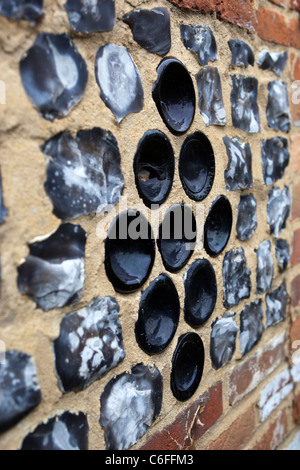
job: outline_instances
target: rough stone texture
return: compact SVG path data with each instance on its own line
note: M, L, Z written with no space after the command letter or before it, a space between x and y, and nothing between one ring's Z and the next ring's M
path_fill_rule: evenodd
M220 368L231 360L235 351L237 334L239 329L236 323L234 313L225 314L221 319L217 319L212 325L210 352L213 367L216 369Z
M263 319L263 309L261 300L256 300L250 304L246 305L241 314L240 339L240 343L242 356L244 356L252 350L260 340L262 336L264 330Z
M208 65L208 62L213 62L217 60L217 46L215 38L211 29L207 25L203 24L203 25L180 25L181 36L184 44L187 49L192 51L196 53L199 61L202 66Z
M238 208L238 214L236 228L238 237L241 241L245 241L250 239L254 234L258 224L257 219L257 202L254 196L252 194L248 195L242 195L240 198L240 202Z
M29 355L16 351L6 351L5 357L5 361L2 365L0 362L0 386L1 390L0 403L0 433L4 432L18 422L28 413L33 409L38 406L42 398L41 392L37 377L36 367L32 359Z
M272 70L276 75L281 76L286 66L288 58L287 52L279 53L281 52L270 52L264 48L259 54L257 60L257 65L263 70Z
M247 266L244 252L242 248L226 253L223 263L223 278L224 300L224 304L226 308L231 308L239 304L242 300L250 297L251 287L250 271Z
M259 110L257 102L258 84L258 80L254 77L245 77L241 75L231 75L232 91L231 95L232 115L233 126L236 128L252 134L260 131L260 119Z
M33 26L40 18L43 14L43 6L44 0L0 0L0 15L4 15L8 18L18 21L27 21Z
M214 67L204 67L196 76L197 84L199 95L199 106L200 112L205 122L206 126L213 125L225 126L227 122L226 114L223 101L221 81L219 74L218 69Z
M287 139L286 139L279 136L272 139L265 141L261 141L262 162L263 170L264 181L266 185L270 185L282 178L286 169L289 164L290 158Z
M267 328L281 322L285 320L287 312L288 295L287 293L285 283L278 287L278 288L266 295L266 310L267 322L266 326Z
M269 198L267 208L267 217L271 232L275 238L278 238L280 232L284 230L286 226L286 221L290 214L291 204L289 192L288 188L286 187L281 191L279 187L273 187L269 193Z
M252 155L250 145L246 143L240 143L238 138L230 139L224 136L223 141L225 145L229 161L225 173L226 191L243 190L253 187L252 168Z
M287 88L287 84L285 82L278 80L268 83L268 90L269 94L267 108L267 118L269 127L282 132L289 132L291 124L291 116L289 108L289 100Z
M256 252L257 256L257 269L256 273L257 285L257 294L261 294L268 291L272 285L274 273L274 263L271 251L271 241L267 240L262 242Z
M232 55L231 66L236 67L248 67L249 65L254 66L255 57L252 49L248 44L241 40L236 39L232 39L228 42Z

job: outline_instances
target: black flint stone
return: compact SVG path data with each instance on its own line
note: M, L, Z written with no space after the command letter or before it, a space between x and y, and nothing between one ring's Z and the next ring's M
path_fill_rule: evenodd
M231 139L224 136L223 141L225 145L229 161L225 173L226 191L243 190L253 187L252 166L252 154L250 146L248 143L240 143L237 138Z
M225 126L227 122L225 109L223 101L222 88L220 76L217 68L213 67L205 67L196 75L197 85L199 96L199 109L206 125L207 126L214 125Z
M110 31L114 28L116 21L115 0L95 0L92 2L88 2L85 0L67 0L65 7L68 14L69 22L72 29L80 33L86 33Z
M232 92L231 94L232 116L233 125L235 128L243 130L249 133L256 133L260 131L260 123L259 110L257 102L258 84L258 80L254 77L245 77L241 75L231 75Z
M211 339L210 346L210 353L212 364L214 369L218 370L225 364L231 361L236 348L236 339L238 331L238 327L235 320L235 313L229 313L224 315L221 319L217 319L212 325Z
M43 8L44 0L0 0L0 14L10 19L13 19L17 21L26 21L33 25L38 21L43 14Z
M287 52L279 53L275 52L271 53L266 50L262 50L259 54L257 61L258 66L263 70L272 70L276 75L281 76L286 66L286 65L288 58L288 54Z
M261 141L262 164L263 168L263 173L264 181L266 185L270 185L274 183L283 177L285 170L289 164L290 157L288 147L288 140L282 137L278 136L276 137L265 141Z
M141 77L137 67L128 51L125 47L112 44L106 44L98 49L95 61L95 73L97 83L101 91L100 96L105 105L109 108L116 118L119 124L129 113L138 113L144 108L144 92Z
M73 225L67 223L60 226L56 232L49 237L40 241L34 242L29 245L30 254L25 261L18 268L18 287L21 294L29 296L35 303L46 312L55 308L60 308L78 301L81 296L85 278L84 271L84 262L86 239L86 232L78 225Z
M244 241L249 240L254 234L258 224L257 221L257 201L253 195L242 195L240 198L240 202L238 208L238 214L236 227L237 233L239 240Z
M52 121L56 119L61 119L67 116L71 111L82 99L88 80L88 70L86 64L69 35L65 34L58 35L54 34L43 33L38 35L33 46L28 50L21 60L20 65L20 70L22 82L25 90L33 105L44 119Z
M231 66L244 67L248 67L249 65L254 66L255 57L253 52L251 48L248 44L241 40L232 39L228 42L232 55Z
M182 39L185 46L187 50L190 50L196 53L199 61L202 66L207 65L209 61L214 62L217 58L217 46L215 38L211 29L207 25L203 24L198 26L192 25L180 25L180 30Z
M34 450L53 451L83 451L88 450L88 440L89 428L87 418L85 414L81 412L76 414L67 411L61 415L54 416L45 423L40 424L34 431L26 436L22 445L21 450L30 451Z
M285 320L286 316L288 297L285 284L282 285L270 293L266 295L266 304L267 328L272 326Z
M170 51L171 45L170 13L168 8L163 7L159 7L151 10L141 9L134 10L123 16L123 21L130 26L134 39L138 44L149 52L155 54L162 56L166 55Z
M64 132L52 138L43 145L42 149L48 161L47 170L47 177L44 187L54 207L53 212L57 217L63 220L71 220L83 215L95 213L102 208L110 207L117 203L122 194L124 183L124 179L121 169L121 158L116 138L109 132L98 128L90 130L79 131L75 139L69 132Z
M5 362L0 365L0 432L4 432L10 428L24 417L28 413L33 409L38 406L41 401L42 397L36 373L36 368L32 359L29 355L23 353L18 351L7 351L5 354Z
M285 271L287 267L290 260L290 247L288 243L284 240L282 239L278 239L280 240L276 240L275 248L275 252L276 258L278 262L279 268L281 271Z
M244 356L254 348L254 347L260 340L264 331L263 318L263 314L264 314L261 300L257 300L248 305L246 305L241 314L240 321L241 319L240 334L240 344L242 356Z
M286 221L290 214L291 207L291 203L288 186L282 190L278 187L273 187L269 192L269 198L267 206L267 215L268 223L270 227L270 232L275 235L273 237L278 238L280 232L284 230L286 226Z
M115 377L108 382L100 398L101 409L100 410L100 425L104 428L107 450L127 450L137 442L141 437L145 435L148 429L157 418L161 411L163 394L163 379L158 369L154 366L152 367L139 364L131 368L131 373L125 372ZM119 405L116 408L116 399Z
M271 288L273 279L274 271L274 263L271 252L271 241L267 240L262 242L259 247L256 253L257 255L257 294L261 294L267 291Z
M279 79L268 84L268 94L269 92L267 107L267 116L268 126L278 131L285 132L289 132L291 127L291 117L289 107L289 100L287 88L287 84Z
M146 353L150 355L159 353L165 350L172 340L176 332L178 326L180 311L180 303L178 294L175 286L170 277L162 273L158 278L155 279L143 293L141 297L138 315L138 319L135 326L135 333L138 344Z
M242 300L250 297L251 289L251 273L246 263L246 259L244 254L244 250L241 248L236 251L232 250L226 253L223 263L223 275L224 297L224 304L226 308L230 308L239 304Z
M64 317L60 327L60 336L53 342L56 369L59 380L59 385L63 392L75 391L79 391L87 388L90 384L99 379L124 359L125 355L123 344L123 338L121 326L119 319L119 307L115 298L107 297L103 299L97 298L87 307Z

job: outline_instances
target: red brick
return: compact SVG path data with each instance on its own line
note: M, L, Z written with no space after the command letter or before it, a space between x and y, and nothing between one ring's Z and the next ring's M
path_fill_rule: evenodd
M291 327L290 332L290 340L291 346L295 341L299 341L300 339L300 317L298 317L294 322Z
M166 427L161 431L153 435L140 450L185 450L192 446L194 441L198 440L207 430L213 426L223 413L222 385L219 381L215 386L212 387L196 401L178 415L174 422Z
M230 377L229 384L229 401L230 405L233 405L239 401L250 392L283 361L285 357L284 344L284 337L279 336L273 340L272 343L265 346L264 350L246 360L239 366L235 368Z
M251 436L255 428L255 412L253 406L250 406L246 412L232 423L227 430L222 433L216 440L211 442L204 450L220 450L224 451L231 450L239 450L248 440Z
M296 276L292 282L291 287L291 296L292 306L294 307L298 307L300 304L300 274L297 276Z
M257 22L254 10L254 0L232 0L224 2L223 0L168 0L179 7L195 11L200 11L204 13L217 13L218 18L235 25L246 29L252 33L256 32L257 26Z
M264 450L275 450L283 440L285 435L287 432L287 419L285 411L282 411L278 416L275 422L270 425L268 430L260 440L256 444L253 450L263 451Z
M257 15L258 25L258 34L262 39L279 44L300 48L300 28L298 19L293 18L289 20L284 15L272 10L263 7L259 7Z
M292 211L292 219L294 220L298 218L300 218L300 182L298 183L293 185L293 192Z
M300 394L299 394L294 397L292 415L293 421L295 424L299 424L300 422Z
M291 262L292 266L294 266L300 263L300 228L293 233L293 250L291 258Z

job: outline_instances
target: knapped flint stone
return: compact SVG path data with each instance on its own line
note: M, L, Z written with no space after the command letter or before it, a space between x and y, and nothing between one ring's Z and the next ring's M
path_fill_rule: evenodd
M252 133L256 133L260 131L260 121L259 110L257 102L258 84L258 80L254 77L249 76L245 77L241 75L231 75L232 92L231 95L232 117L233 126L238 129L244 130L245 132Z
M20 65L20 70L22 82L25 90L34 107L44 119L51 121L66 117L81 100L85 91L88 79L88 70L86 64L69 35L65 34L56 35L56 34L43 33L38 35L33 46L27 51L21 60Z
M278 136L274 137L276 138L269 139L265 141L261 141L262 162L263 170L263 175L265 184L269 185L273 184L284 176L285 170L289 164L290 155L288 148L288 142L285 138Z
M10 19L18 21L28 21L32 26L36 24L43 14L43 8L44 0L0 0L0 14Z
M1 170L0 171L0 224L2 224L5 220L7 216L8 212L8 209L5 207L3 199L2 181Z
M257 256L257 273L256 271L257 277L257 294L261 294L268 291L272 286L274 271L274 263L271 252L271 241L267 240L262 242L256 252Z
M244 356L254 348L254 347L260 340L264 331L263 318L263 309L261 300L257 300L247 305L246 305L241 314L240 321L241 319L240 332L240 344L242 356Z
M269 92L267 107L267 116L268 126L278 131L285 132L289 132L291 127L291 116L289 108L289 99L288 95L287 84L280 80L276 80L269 83L268 86L268 94Z
M169 9L164 7L158 7L151 10L143 9L136 9L123 16L123 21L130 26L134 39L138 44L149 52L155 54L162 56L166 55L170 51L171 45L171 37L170 14Z
M36 368L33 359L27 354L14 350L6 351L4 363L0 363L0 433L5 432L19 421L34 408L38 406L42 399L39 383L38 382Z
M78 132L75 139L69 132L61 133L47 141L41 148L47 159L47 177L44 187L54 207L53 212L57 217L63 220L71 220L80 216L98 212L104 208L110 208L118 202L122 194L124 186L124 179L121 169L121 157L116 139L109 131L105 131L99 128L95 128L91 130L83 130Z
M187 50L190 50L196 53L199 61L202 66L208 65L209 61L213 62L217 60L217 46L215 38L212 31L209 26L204 24L196 25L180 25L180 30L182 39L185 46Z
M288 52L270 52L265 49L260 52L258 56L257 63L258 67L263 70L272 70L276 75L281 76L286 66L288 58Z
M225 364L231 361L235 351L236 347L236 339L239 328L238 327L235 320L235 313L225 313L221 319L217 319L212 325L210 348L210 353L212 364L214 369L218 370Z
M226 308L231 308L239 304L242 300L250 297L251 289L251 273L246 263L246 259L242 247L235 251L233 250L226 253L223 263L223 277L224 299L224 304Z
M258 224L257 221L257 202L254 196L252 194L248 195L242 195L240 198L240 202L238 208L238 214L236 227L237 233L239 240L244 241L249 240L254 234Z
M290 260L290 247L288 243L284 240L282 239L278 239L280 240L276 240L275 247L275 253L278 263L280 271L285 271L287 267Z
M252 166L252 154L250 146L248 143L241 143L237 138L231 139L224 136L223 141L225 145L229 161L225 173L226 191L243 190L253 187Z
M196 75L197 85L199 96L199 109L206 125L207 126L214 125L225 126L227 122L226 113L224 106L221 81L218 69L214 67L205 67Z
M72 304L81 298L83 286L85 279L85 257L86 232L78 225L74 225L67 223L61 225L55 233L46 238L40 239L35 241L29 245L30 254L26 259L18 268L18 288L20 293L28 296L36 303L38 307L46 311Z
M131 368L131 373L125 372L112 379L106 386L103 393L100 398L101 409L100 410L100 425L104 428L107 450L127 450L131 447L142 437L157 418L161 410L163 390L163 379L158 369L154 366L152 367L139 364Z
M284 230L286 226L286 221L290 215L291 205L291 201L288 187L286 187L282 190L278 187L273 187L269 192L269 198L267 206L267 218L270 229L271 234L274 234L274 238L278 238L280 232Z
M95 66L95 70L96 80L101 91L100 96L104 103L111 111L115 116L119 124L129 113L138 113L144 108L144 94L141 77L136 65L131 56L125 47L112 44L107 44L99 48L96 55Z
M122 328L119 319L119 306L115 298L108 297L102 298L95 298L89 306L66 316L61 323L60 332L60 336L53 342L56 369L59 381L59 386L63 392L76 391L85 389L91 384L102 377L110 370L117 366L125 357L123 342Z
M116 21L115 0L94 0L90 1L84 0L67 0L66 4L64 5L68 15L69 23L72 29L80 33L88 34L94 32L103 32L112 30L114 28Z
M252 49L248 44L241 40L236 39L232 39L228 42L232 55L231 66L240 67L248 67L249 65L254 66L255 57Z
M267 328L279 323L285 320L286 316L287 309L288 297L285 284L283 284L270 293L266 295L266 304Z
M61 415L57 415L48 420L48 421L41 424L31 433L26 436L22 444L21 450L26 451L38 450L49 451L84 451L88 450L88 441L89 427L86 415L81 412L75 413L67 411Z

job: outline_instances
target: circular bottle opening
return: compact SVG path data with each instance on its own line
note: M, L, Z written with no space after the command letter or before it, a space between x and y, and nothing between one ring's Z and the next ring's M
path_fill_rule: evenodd
M146 218L138 211L130 210L119 215L113 222L108 232L108 236L105 242L105 266L107 275L115 290L122 293L127 293L132 292L140 288L147 280L152 270L155 258L155 243L152 230L150 225Z
M168 209L162 222L159 228L159 236L157 242L158 248L161 254L162 260L164 265L167 270L174 273L180 271L187 263L194 252L197 236L197 229L196 220L190 207L183 204L175 204Z
M160 64L157 69L158 78L153 87L153 98L156 104L158 110L165 124L172 133L176 135L181 135L188 131L193 121L195 113L196 101L195 91L191 77L185 66L178 60L174 58L165 58Z
M159 353L165 350L172 340L176 332L178 325L180 313L180 303L178 294L175 285L167 274L162 274L151 283L149 287L142 295L140 303L138 321L136 322L135 329L136 338L139 345L146 353L150 355Z
M206 221L204 228L204 247L207 253L211 256L217 256L224 250L229 240L231 234L233 219L232 209L229 200L224 196L219 196L215 201L212 206Z
M165 202L171 190L173 182L175 169L175 161L173 149L166 135L159 130L147 131L139 143L134 160L134 171L136 184L139 195L147 207L151 207L152 204L162 205Z
M179 338L177 346L173 356L171 378L171 388L174 396L180 401L185 401L192 397L196 391L200 383L203 373L205 357L205 353L203 343L200 337L195 333L187 333Z
M208 260L203 259L195 261L187 272L185 280L185 302L184 309L185 321L195 329L205 323L210 317L215 309L217 298L217 283L214 269Z
M179 162L179 174L184 189L187 195L193 200L198 202L203 200L207 197L213 186L215 175L215 159L213 149L209 140L202 132L197 132L186 138L181 150Z

